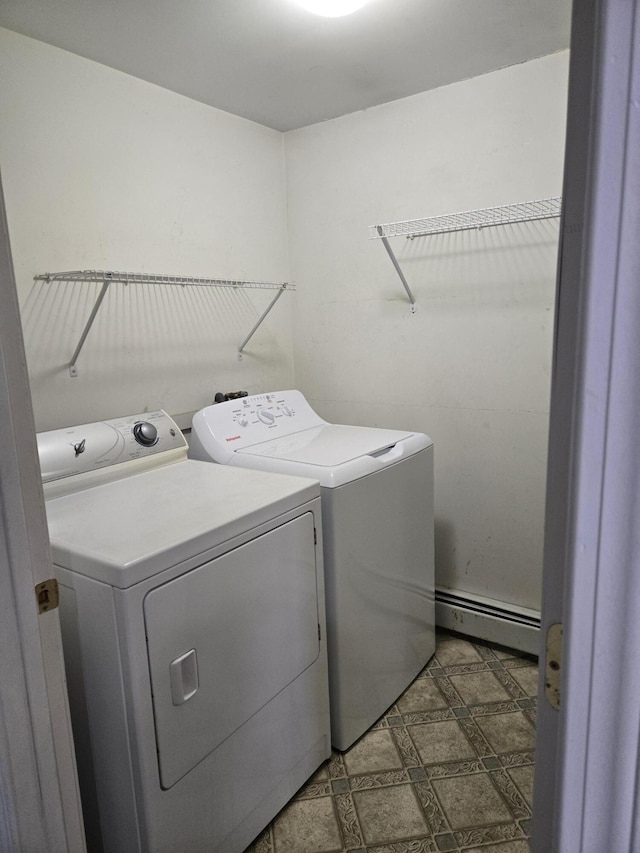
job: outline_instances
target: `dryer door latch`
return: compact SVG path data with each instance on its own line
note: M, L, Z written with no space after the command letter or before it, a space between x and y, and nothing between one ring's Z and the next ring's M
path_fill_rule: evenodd
M58 583L56 579L52 578L40 583L35 586L35 592L38 609L38 613L41 614L57 608L59 604L59 596Z

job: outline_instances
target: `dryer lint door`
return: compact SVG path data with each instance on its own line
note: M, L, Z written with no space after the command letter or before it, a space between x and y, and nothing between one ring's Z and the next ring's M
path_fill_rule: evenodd
M318 608L313 515L308 512L148 593L144 605L161 784L164 789L171 787L313 663L319 655Z

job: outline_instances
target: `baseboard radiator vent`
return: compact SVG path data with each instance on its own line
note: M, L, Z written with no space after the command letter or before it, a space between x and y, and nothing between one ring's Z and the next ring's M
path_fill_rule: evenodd
M540 637L540 612L482 596L456 590L437 587L435 593L435 611L436 625L459 633L538 656Z

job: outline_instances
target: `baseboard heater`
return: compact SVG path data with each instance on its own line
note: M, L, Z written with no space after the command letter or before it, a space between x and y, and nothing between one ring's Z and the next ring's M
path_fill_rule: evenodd
M486 597L456 590L435 587L435 609L436 625L449 630L538 656L540 637L540 612Z

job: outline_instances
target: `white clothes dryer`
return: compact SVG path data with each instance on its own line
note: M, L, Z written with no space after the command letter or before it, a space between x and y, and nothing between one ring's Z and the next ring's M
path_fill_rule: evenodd
M60 592L60 614L74 734L89 850L110 853L241 853L330 753L329 712L319 483L309 479L226 468L189 460L184 436L166 413L160 411L39 434L38 441L53 559Z
M246 397L210 406L194 414L189 453L191 458L318 479L321 483L327 616L332 743L338 750L345 750L381 716L411 682L435 652L433 442L424 434L394 430L330 424L318 417L300 392L293 390Z

